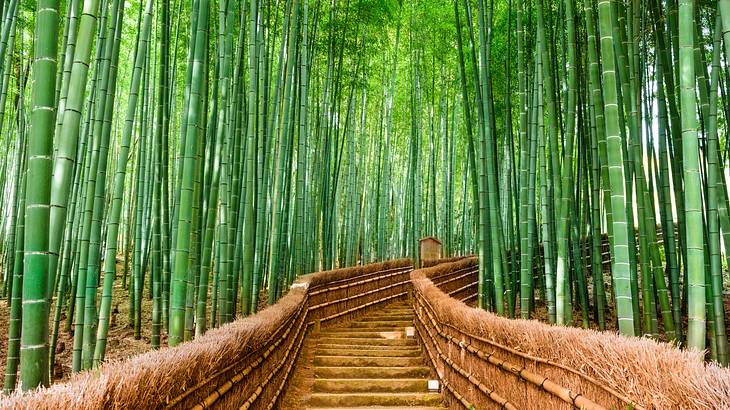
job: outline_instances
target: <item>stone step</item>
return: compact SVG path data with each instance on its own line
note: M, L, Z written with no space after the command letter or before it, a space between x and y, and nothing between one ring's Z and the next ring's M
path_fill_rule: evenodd
M356 367L398 367L419 366L423 364L423 359L420 357L380 357L358 356L314 356L314 366L325 366Z
M425 366L391 367L334 367L320 366L314 368L314 374L315 378L354 379L370 378L387 379L418 378L428 378L430 375L430 369Z
M424 393L428 392L427 379L315 379L313 387L314 392L325 393L368 393L366 392L379 393L392 392Z
M359 393L343 394L321 393L313 393L309 400L309 406L330 407L369 406L439 406L442 404L441 394L436 393Z
M414 314L394 314L392 315L383 315L363 316L357 320L361 322L382 321L408 321L412 322L414 318Z
M415 338L406 336L406 329L414 327L415 316L411 304L403 299L354 320L321 330L318 335L312 353L313 378L307 408L315 410L389 410L436 410L444 408L441 394L428 392L428 381L432 373Z
M380 326L368 327L361 327L341 326L330 328L325 329L320 332L324 335L335 333L343 333L366 332L405 332L405 328L408 326L396 326L382 325L382 321Z
M411 315L414 313L413 309L410 307L396 307L398 308L380 310L371 312L363 316L391 315L400 314L404 314Z
M353 344L350 339L344 339L333 342L335 343L323 343L319 342L316 347L318 349L347 349L370 350L376 351L381 350L400 350L404 351L419 350L421 349L415 344L401 345L377 345L357 344Z
M377 321L358 321L349 323L345 328L351 329L358 328L382 328L403 329L406 327L413 327L413 321L404 320L392 321L386 321L381 320Z
M405 330L398 330L374 328L370 329L366 328L359 329L355 328L345 328L343 329L329 329L326 331L322 331L321 335L326 338L327 337L354 338L367 338L390 339L406 339Z
M336 334L320 337L319 342L321 344L353 345L384 346L417 346L417 341L413 338L389 338L367 337L363 337L361 333L358 337L341 337Z
M358 349L350 347L348 348L324 348L320 346L315 351L315 356L358 356L381 357L420 357L421 354L420 349L415 348L403 349Z
M388 305L380 309L370 311L369 313L382 312L387 312L397 310L412 310L413 308L411 304L404 302L400 303Z

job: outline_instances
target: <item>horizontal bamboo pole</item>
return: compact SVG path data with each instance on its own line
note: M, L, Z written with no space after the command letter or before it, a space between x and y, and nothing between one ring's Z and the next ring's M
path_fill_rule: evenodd
M471 288L475 288L475 284L470 283L459 288L453 290L449 292L448 293L449 296L452 296L459 293L469 289Z
M460 275L452 277L442 281L437 282L433 282L437 287L441 287L448 284L473 276L479 270L473 270L468 272L460 274Z
M473 273L478 271L478 265L473 265L475 266L470 266L445 273L430 278L433 283L437 285L444 282L439 279L463 273Z
M367 283L370 279L362 279L365 277L374 277L373 280L381 279L392 273L403 273L412 271L414 267L410 265L406 266L397 267L376 271L334 281L317 285L310 290L310 296L314 296L323 293L339 289L341 284L348 284L346 287L362 283ZM349 283L353 280L357 281L353 283Z
M391 288L408 284L411 281L407 280L389 285L366 292L350 296L344 298L322 303L311 307L310 306L309 310L313 310L318 309L336 304L341 303L359 298L372 294L384 291Z
M327 321L340 317L346 314L355 312L374 305L400 297L405 296L408 292L402 292L390 296L366 303L362 305L335 314L330 316L319 319L320 322ZM311 325L315 323L315 321L312 321L307 324ZM400 285L399 283L395 285Z

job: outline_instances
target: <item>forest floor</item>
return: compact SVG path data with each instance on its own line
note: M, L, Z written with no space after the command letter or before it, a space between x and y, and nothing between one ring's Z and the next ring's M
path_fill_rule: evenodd
M129 315L129 290L123 288L121 278L122 263L118 261L117 268L119 274L114 286L111 318L107 341L105 361L119 360L151 350L151 320L152 302L146 291L142 300L142 313L141 336L140 340L134 339L134 331L130 324ZM71 376L73 348L73 328L70 332L64 330L66 323L66 310L61 316L54 371L54 382L63 381ZM8 301L3 299L0 303L0 334L7 335L10 317ZM8 341L6 336L0 338L0 362L5 370L6 362ZM49 332L52 332L54 311L52 307L49 323ZM162 331L161 340L161 346L166 344L167 335ZM96 298L99 302L100 291ZM100 284L103 279L103 273L100 279Z
M122 285L123 262L119 256L117 262L117 278L114 285L111 319L107 340L107 347L105 357L106 362L120 360L152 350L151 343L152 301L149 295L149 283L145 281L145 286L143 290L142 307L141 339L135 339L132 324L129 318L129 289L125 289ZM65 309L61 316L54 371L54 382L64 381L72 375L73 337L73 328L69 331L64 330L67 320L67 313ZM8 330L10 318L10 310L7 300L0 300L0 334L8 335ZM3 372L6 366L8 338L3 335L0 339L0 361ZM264 309L267 305L267 292L263 289L259 295L258 310ZM167 345L167 332L163 330L160 336L160 343L163 347ZM49 332L52 332L54 311L52 307L49 322ZM98 305L101 295L101 286L97 298ZM103 283L103 274L102 272L99 283ZM131 278L127 277L127 285Z

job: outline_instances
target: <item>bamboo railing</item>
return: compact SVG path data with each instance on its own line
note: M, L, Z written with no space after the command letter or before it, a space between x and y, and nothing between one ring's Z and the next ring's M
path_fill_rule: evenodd
M469 257L441 264L429 263L430 267L411 272L415 326L423 349L440 379L449 408L457 409L516 408L536 409L705 408L724 408L730 404L730 371L702 362L700 353L680 350L674 346L642 338L625 338L612 333L549 325L533 320L510 320L464 304L476 298L478 258Z
M552 379L547 374L555 375L555 371L539 373L541 365L551 365L549 363L492 342L469 331L469 325L448 323L440 320L427 292L439 292L445 301L455 303L461 300L456 295L466 295L463 299L473 299L474 295L473 277L478 270L475 258L412 272L413 281L428 280L428 284L414 287L412 300L415 312L416 327L424 347L446 390L448 396L452 396L463 408L480 408L498 407L507 409L528 408L579 408L586 409L623 408L634 404L612 391L602 391L601 399L609 406L601 405L588 398L581 390L572 389L565 384L566 375ZM566 373L578 376L580 388L591 379L582 380L579 374L560 368Z
M535 321L511 320L466 305L477 299L477 258L468 257L423 262L428 268L413 270L411 260L403 259L306 275L300 278L277 304L251 316L212 330L200 338L173 348L150 352L119 362L106 363L99 369L74 375L69 382L0 399L0 408L54 409L59 408L92 409L140 408L215 408L278 409L308 332L357 317L394 300L409 298L414 308L414 323L423 352L441 381L443 395L450 408L589 408L730 408L730 371L701 363L702 353L682 351L673 346L639 338L625 338L612 334L543 324Z

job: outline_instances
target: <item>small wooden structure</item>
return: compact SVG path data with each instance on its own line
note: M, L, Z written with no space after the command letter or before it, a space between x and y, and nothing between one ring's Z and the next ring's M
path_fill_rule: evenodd
M437 259L441 258L441 241L433 236L429 236L420 239L420 260L431 259Z

